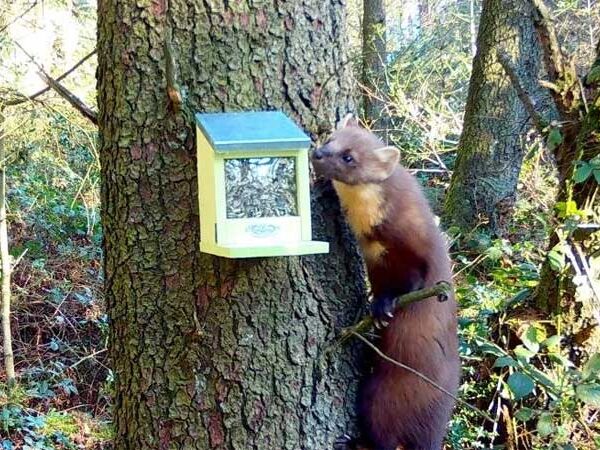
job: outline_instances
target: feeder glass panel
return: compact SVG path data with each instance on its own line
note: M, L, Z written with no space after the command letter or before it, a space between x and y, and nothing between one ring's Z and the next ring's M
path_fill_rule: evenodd
M226 215L228 219L294 216L298 215L297 203L296 164L295 157L263 157L261 158L238 158L225 160Z

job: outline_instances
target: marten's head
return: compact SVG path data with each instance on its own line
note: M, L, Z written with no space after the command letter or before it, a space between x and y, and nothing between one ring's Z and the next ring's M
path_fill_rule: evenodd
M352 115L348 115L341 123L337 129L325 143L312 153L312 163L317 174L330 179L353 185L372 183L380 183L387 179L397 167L399 160L399 151L396 147L385 146L379 138L367 130L361 127Z

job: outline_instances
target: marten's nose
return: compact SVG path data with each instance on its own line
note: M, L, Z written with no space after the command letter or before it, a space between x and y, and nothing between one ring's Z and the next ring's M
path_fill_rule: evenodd
M317 160L321 160L324 156L324 153L321 148L317 149L316 149L313 154L313 158Z

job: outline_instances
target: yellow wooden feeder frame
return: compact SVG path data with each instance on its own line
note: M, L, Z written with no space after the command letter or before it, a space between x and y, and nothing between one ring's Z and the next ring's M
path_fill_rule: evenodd
M308 160L310 140L287 116L280 112L239 112L235 113L209 113L196 115L197 132L198 185L201 235L200 250L206 253L231 258L265 257L329 253L329 243L312 240ZM227 218L225 161L229 159L279 158L295 158L296 210L298 215L275 217Z

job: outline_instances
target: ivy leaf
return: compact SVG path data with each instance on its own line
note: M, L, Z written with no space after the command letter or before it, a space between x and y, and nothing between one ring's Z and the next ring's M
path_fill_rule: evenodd
M501 368L506 367L516 367L517 365L516 361L511 357L509 356L502 356L504 357L499 357L495 362L493 367Z
M588 360L583 367L583 380L587 380L593 376L600 374L600 353L594 353Z
M588 179L592 173L593 167L588 163L584 161L580 161L576 170L574 174L573 179L575 183L581 183Z
M534 383L530 377L522 373L518 372L515 372L508 377L507 383L510 389L513 393L516 400L518 400L528 395L533 391L535 386Z
M592 406L596 407L600 407L600 385L595 383L588 384L582 384L577 386L575 390L576 392L576 396L585 403Z
M536 428L538 432L541 437L546 437L553 433L554 427L552 420L552 415L546 412L541 414L538 420Z
M597 183L600 184L600 169L597 169L593 170L593 175Z
M556 147L562 143L563 139L563 138L562 134L558 128L554 127L550 131L547 138L547 146L549 151L553 151Z
M514 414L514 417L518 420L522 422L526 422L530 420L534 417L535 413L533 409L525 407L524 407L520 409Z

